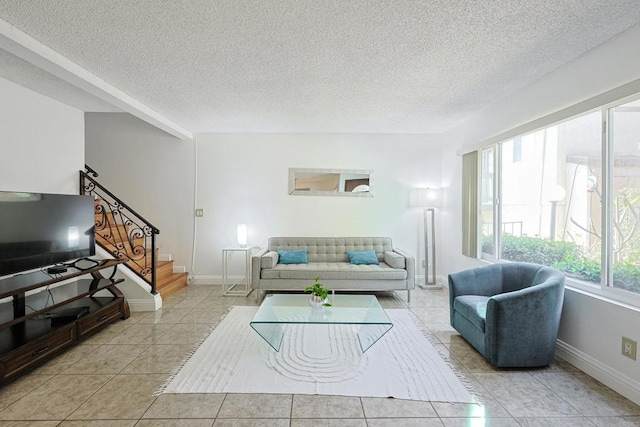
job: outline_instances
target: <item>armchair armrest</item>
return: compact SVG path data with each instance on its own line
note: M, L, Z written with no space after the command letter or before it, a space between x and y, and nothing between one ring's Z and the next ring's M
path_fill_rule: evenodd
M407 286L410 290L415 288L415 269L416 271L415 262L415 258L410 254L398 248L394 248L393 252L397 253L405 258L405 268L407 272Z
M544 283L515 291L496 295L490 298L487 304L485 338L486 357L493 363L504 365L506 359L512 358L516 359L542 357L546 354L552 354L555 346L563 302L564 292L564 283L554 280L549 280Z

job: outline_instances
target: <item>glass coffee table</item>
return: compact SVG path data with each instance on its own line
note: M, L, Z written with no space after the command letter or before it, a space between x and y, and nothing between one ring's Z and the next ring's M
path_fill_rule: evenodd
M394 326L374 295L335 295L330 298L331 307L310 307L308 294L268 294L259 308L250 325L276 352L280 350L286 325L299 324L343 324L360 325L357 334L361 350L365 352Z

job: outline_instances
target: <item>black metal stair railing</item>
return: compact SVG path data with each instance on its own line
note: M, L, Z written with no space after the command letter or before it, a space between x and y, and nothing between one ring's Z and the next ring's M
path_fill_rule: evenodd
M115 258L125 260L128 267L151 286L151 293L156 295L156 237L161 231L153 225L95 180L98 175L93 169L85 165L86 171L80 171L80 193L94 196L96 200L95 206L96 222L95 226L96 234L96 243L112 254Z

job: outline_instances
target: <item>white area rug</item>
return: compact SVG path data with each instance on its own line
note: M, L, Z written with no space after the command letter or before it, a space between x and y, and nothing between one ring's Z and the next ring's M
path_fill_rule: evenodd
M390 397L413 400L475 403L470 393L417 327L409 311L401 309L385 310L395 326L365 353L361 351L356 335L357 325L287 325L280 352L275 352L249 325L258 307L237 306L233 308L202 343L175 375L171 377L158 393L260 393L311 394L374 397Z

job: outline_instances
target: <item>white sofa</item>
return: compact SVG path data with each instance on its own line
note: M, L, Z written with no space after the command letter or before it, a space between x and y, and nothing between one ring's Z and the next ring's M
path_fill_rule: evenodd
M407 291L407 299L410 300L410 291L415 288L415 259L410 254L393 247L391 238L385 237L271 237L268 241L268 246L252 256L252 287L256 292L256 301L261 291L294 290L301 290L313 284L315 278L319 276L322 283L329 289L348 291L389 291L402 290ZM308 264L279 264L278 250L298 250L307 249ZM346 251L357 251L374 250L379 264L359 265L351 264Z

